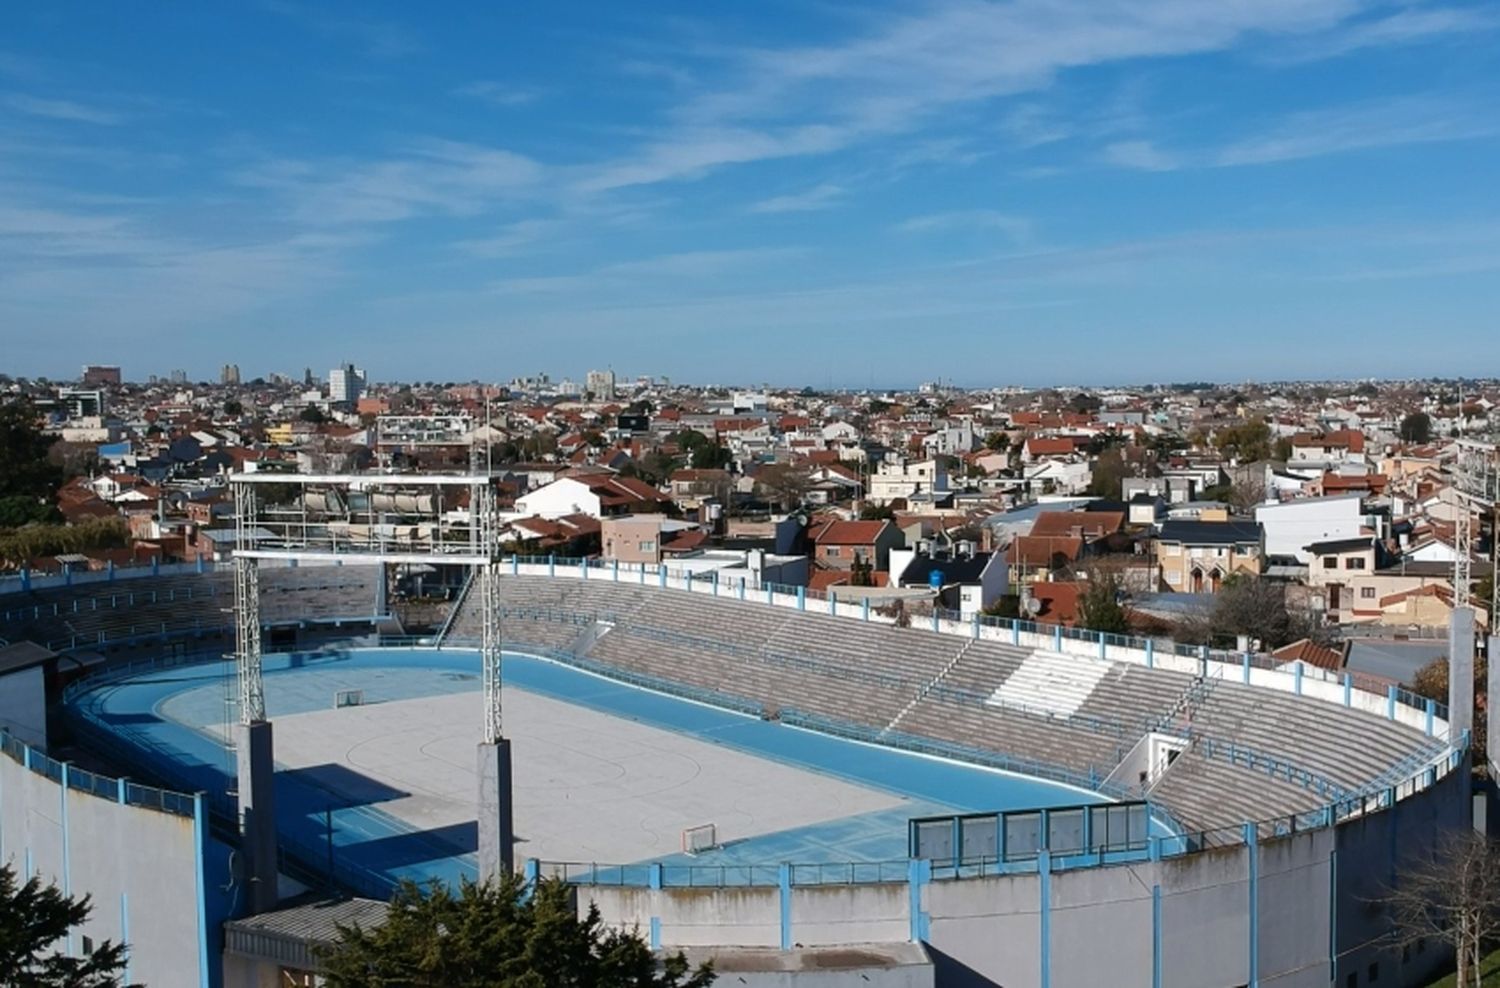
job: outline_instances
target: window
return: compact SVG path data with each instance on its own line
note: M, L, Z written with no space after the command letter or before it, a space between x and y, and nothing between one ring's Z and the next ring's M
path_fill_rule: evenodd
M82 936L82 951L85 956L92 955L94 952L94 945L91 937L87 936Z
M1358 988L1358 973L1357 972L1350 972L1346 979L1346 988Z
M1365 567L1365 559L1362 557L1352 557L1345 560L1345 568L1348 570L1363 570Z
M1331 556L1325 556L1322 560L1322 566L1326 569L1337 569L1337 557Z
M837 546L829 546L825 548L825 556L829 558L838 558L841 554L841 549Z
M1379 976L1379 966L1378 962L1374 962L1369 965L1367 977L1367 983L1373 983L1377 981Z
M641 540L639 544L639 550L643 552L653 552L656 550L657 546L656 540Z
M1361 599L1374 599L1376 596L1376 588L1372 587L1361 587Z

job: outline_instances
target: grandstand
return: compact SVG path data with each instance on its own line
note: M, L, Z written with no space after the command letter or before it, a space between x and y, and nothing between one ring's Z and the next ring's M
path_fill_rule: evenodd
M823 833L819 860L756 859L757 842L678 860L594 862L528 861L528 874L564 874L612 922L641 924L655 945L740 948L910 941L934 948L936 984L1229 984L1363 984L1383 964L1382 984L1412 983L1435 959L1396 960L1380 945L1380 919L1359 907L1405 852L1397 839L1461 824L1467 812L1467 736L1450 737L1442 707L1390 689L1381 695L1311 669L1151 642L1073 636L1023 623L963 621L940 614L905 627L864 607L787 588L744 588L660 570L567 566L555 560L506 560L499 588L505 649L620 684L621 711L640 718L645 696L667 694L731 712L739 720L703 722L765 738L765 757L829 736L883 749L940 758L927 764L984 766L1092 791L1076 802L1154 816L1159 827L1101 839L1102 815L1047 803L977 807L952 802L951 842L923 843L947 825L924 808L906 861L873 860ZM36 641L64 654L92 655L103 669L70 690L68 706L91 753L152 781L204 789L192 774L216 759L213 739L145 750L141 724L188 707L158 704L196 681L201 705L216 703L217 672L174 674L155 655L171 645L171 662L218 662L213 646L195 658L195 639L223 634L233 593L227 573L207 567L0 585L0 639ZM465 590L437 635L423 640L379 638L376 625L385 612L382 566L266 567L261 574L264 623L286 629L289 650L328 640L414 649L383 676L440 676L459 684L481 626L482 595ZM373 730L386 698L358 662L338 670L332 654L273 667L267 693L308 676L303 692L329 709L338 692L365 688L366 705L350 710ZM42 819L11 797L17 781L0 775L0 847L8 854ZM305 881L319 882L316 816L284 844L285 867ZM111 719L97 700L135 682L161 691L137 711ZM564 677L515 666L520 687L565 699ZM1066 937L1110 937L1118 956L1085 957L1059 949ZM464 860L463 842L417 833L428 847ZM126 889L100 886L97 895L118 897Z

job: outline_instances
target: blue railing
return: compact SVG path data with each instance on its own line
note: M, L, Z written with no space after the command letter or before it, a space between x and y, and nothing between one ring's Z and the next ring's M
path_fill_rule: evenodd
M39 749L27 745L0 727L0 752L15 762L34 772L71 789L124 805L143 807L179 817L194 818L195 795L138 784L127 779L112 777L90 772L52 758Z

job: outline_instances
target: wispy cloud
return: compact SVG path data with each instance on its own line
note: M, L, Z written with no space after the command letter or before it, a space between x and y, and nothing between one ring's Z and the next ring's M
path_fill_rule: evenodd
M490 287L498 294L544 294L569 293L581 290L614 292L639 289L646 282L668 281L675 286L712 280L807 255L805 249L793 247L773 247L730 250L705 250L673 253L605 265L580 273L538 277L503 279Z
M333 38L350 41L359 46L365 54L375 58L392 59L421 53L427 50L427 45L410 29L404 25L387 20L346 17L331 14L321 7L288 0L260 0L265 9L295 21L310 29Z
M837 204L846 194L846 190L838 185L825 183L803 192L773 197L761 200L748 207L748 211L753 213L772 214L821 210Z
M402 155L368 163L285 159L270 161L238 175L241 184L265 189L283 196L293 217L300 222L316 224L377 223L404 220L423 215L472 216L521 197L522 192L535 186L545 169L530 158L502 149L453 141L424 140L410 145Z
M1027 240L1032 234L1032 223L1027 219L989 209L973 209L942 212L911 217L896 225L894 229L900 233L916 234L957 231L962 230L998 231L1015 241Z
M1473 140L1500 135L1500 119L1493 110L1457 98L1415 97L1407 99L1360 103L1292 114L1268 129L1215 148L1164 149L1145 139L1108 144L1103 153L1104 161L1115 166L1148 171L1166 171L1182 168L1254 166L1408 145Z
M492 80L479 80L457 88L453 91L456 96L471 98L502 107L513 107L528 104L538 99L541 95L541 90L517 86Z
M68 100L39 97L20 93L7 93L0 97L0 105L22 114L55 120L103 125L114 125L124 122L124 117L114 112Z
M1134 140L1111 143L1104 148L1104 158L1108 163L1122 167L1150 171L1167 171L1175 169L1181 164L1177 156L1159 148L1150 141L1142 140Z
M1410 7L1388 15L1362 21L1294 45L1272 56L1271 62L1294 63L1336 57L1363 50L1427 42L1446 37L1467 36L1500 28L1500 11L1478 7Z
M1133 59L1187 55L1225 50L1248 38L1308 35L1331 30L1358 10L1357 0L1261 0L1257 2L1204 3L1199 0L1159 0L1153 3L1067 4L1023 0L1005 4L950 0L883 24L845 43L734 52L724 67L731 82L697 95L675 109L674 124L636 154L603 171L591 184L596 189L700 177L715 168L760 160L829 153L878 136L909 132L950 107L1043 89L1065 70Z

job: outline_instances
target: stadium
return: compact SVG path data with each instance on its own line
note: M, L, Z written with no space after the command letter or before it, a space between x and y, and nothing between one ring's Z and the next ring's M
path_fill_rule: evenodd
M275 905L259 909L237 773L236 570L226 563L5 580L0 587L0 685L11 729L0 762L0 854L97 905L78 941L128 940L132 980L155 986L313 983L311 948L337 922L360 918L400 880L481 875L485 779L472 754L483 741L481 640L487 616L500 627L514 868L566 880L611 923L638 927L654 947L716 957L731 985L1417 985L1445 962L1439 945L1392 949L1378 899L1407 854L1470 819L1468 731L1432 701L1258 656L936 612L910 619L794 588L722 582L663 567L512 557L494 563L491 590L470 570L441 629L409 637L390 619L390 565L353 557L258 567L266 722L275 721Z

